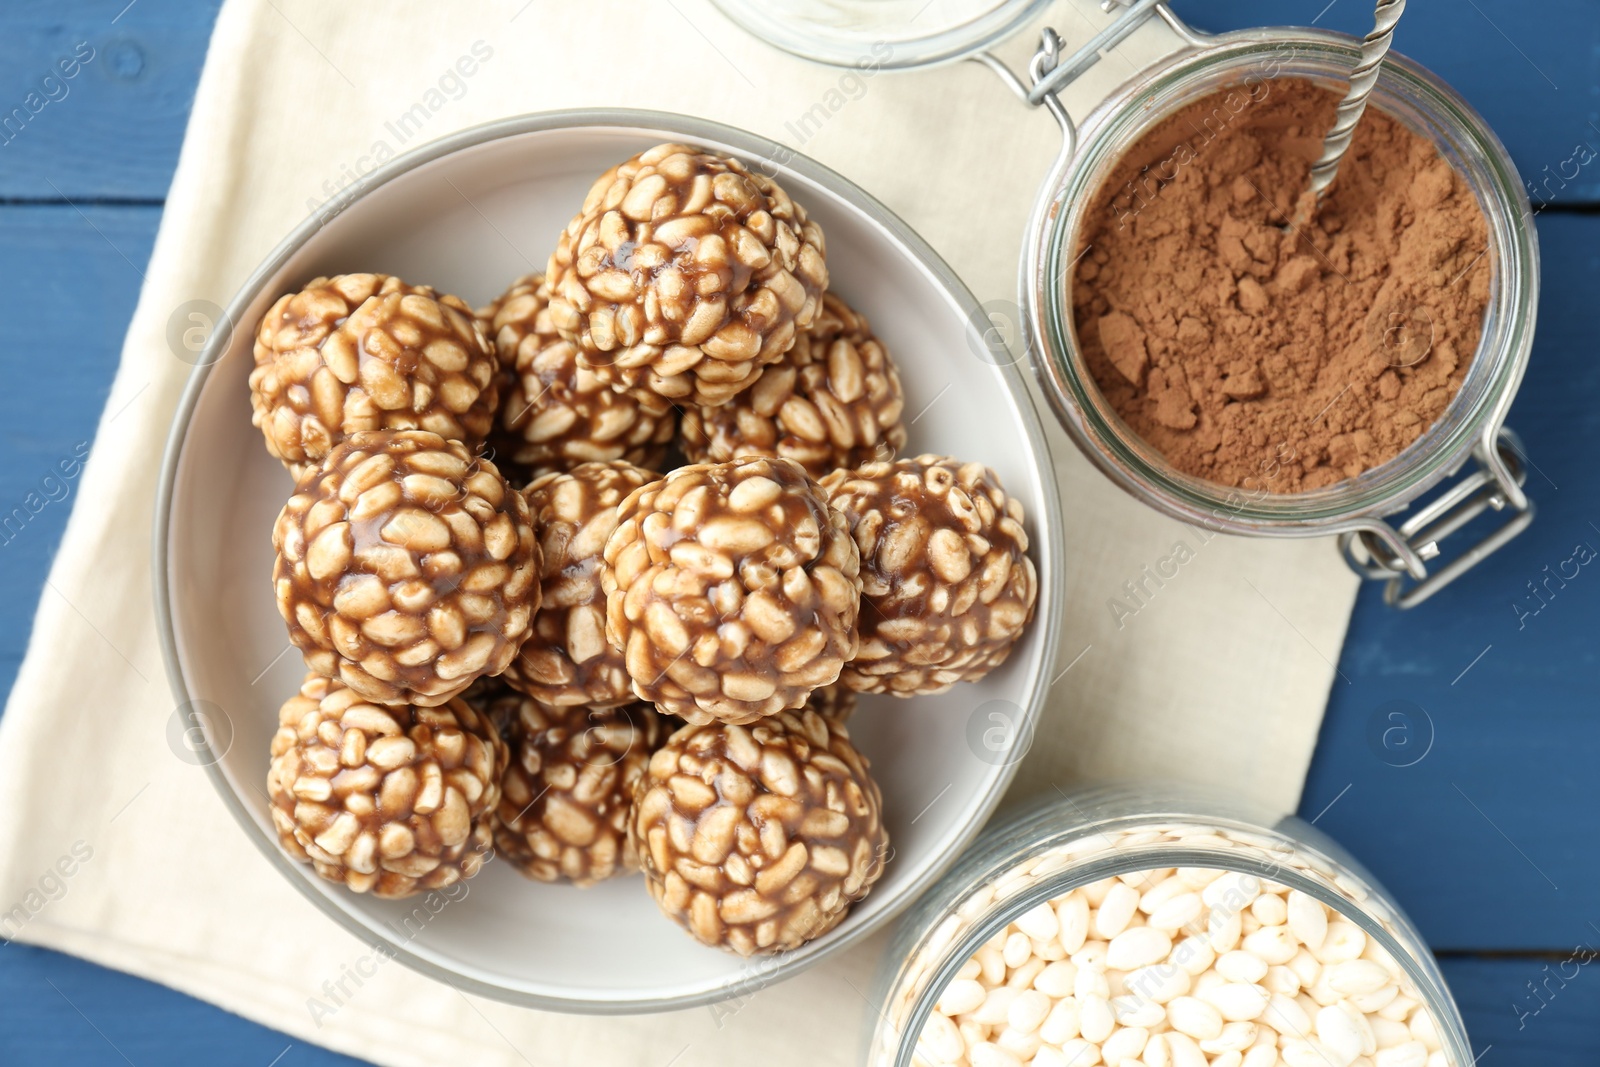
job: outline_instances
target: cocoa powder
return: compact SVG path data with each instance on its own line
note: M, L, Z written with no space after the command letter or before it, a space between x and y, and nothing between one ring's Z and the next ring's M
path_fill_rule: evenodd
M1375 107L1368 108L1329 195L1308 225L1288 226L1340 97L1301 79L1275 79L1219 92L1189 106L1146 133L1109 176L1082 226L1072 293L1077 337L1097 386L1127 425L1185 473L1225 485L1282 493L1307 491L1347 479L1393 458L1437 420L1460 387L1482 331L1490 284L1486 222L1474 195L1432 144Z

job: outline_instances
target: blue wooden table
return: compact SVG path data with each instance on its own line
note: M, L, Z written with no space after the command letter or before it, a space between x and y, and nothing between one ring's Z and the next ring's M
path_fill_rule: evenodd
M1600 762L1600 572L1550 580L1579 549L1600 550L1600 143L1600 7L1592 0L1418 0L1401 26L1399 48L1441 73L1487 116L1538 193L1544 279L1533 365L1511 416L1536 467L1529 484L1541 511L1529 533L1419 611L1397 615L1366 589L1354 616L1305 796L1304 813L1346 844L1396 893L1440 955L1484 1063L1590 1067L1600 1061L1600 972L1562 963L1600 948L1600 848L1596 847L1595 769ZM90 444L161 213L218 0L65 0L0 6L0 115L37 90L46 101L21 129L0 130L0 316L0 373L28 387L0 391L0 512L24 500L57 462ZM0 1064L215 1063L297 1066L350 1062L159 986L51 952L0 944ZM0 542L0 691L9 690L69 501L54 500ZM1205 29L1312 23L1362 33L1362 0L1177 0L1179 13ZM42 89L40 81L85 41L95 52L70 80Z

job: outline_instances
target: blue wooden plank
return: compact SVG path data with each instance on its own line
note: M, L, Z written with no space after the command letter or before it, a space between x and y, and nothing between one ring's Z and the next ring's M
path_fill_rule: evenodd
M1375 588L1361 597L1339 665L1349 684L1337 680L1303 804L1308 815L1334 803L1318 823L1350 846L1398 896L1437 949L1566 948L1589 931L1600 860L1587 829L1594 819L1593 769L1600 758L1600 643L1600 563L1578 561L1600 559L1600 362L1593 357L1600 317L1594 293L1600 274L1600 216L1546 214L1539 220L1545 280L1534 356L1510 418L1537 469L1528 483L1540 511L1531 529L1438 597L1408 614L1383 607Z
M218 0L185 0L171 4L94 0L66 6L8 5L0 9L0 114L27 107L28 94L37 90L40 110L8 144L0 145L0 199L54 197L58 186L69 197L158 198L165 194ZM1484 113L1506 141L1526 179L1537 181L1575 171L1570 161L1579 142L1600 148L1600 124L1589 89L1600 76L1600 18L1591 0L1553 0L1540 6L1536 25L1516 0L1478 0L1469 4L1413 4L1402 26L1399 47L1450 80ZM1369 5L1347 0L1176 0L1176 9L1195 25L1215 30L1312 22L1360 34ZM1600 159L1576 169L1576 178L1551 181L1552 203L1600 202ZM66 96L52 102L42 81L82 41L97 54L65 87Z
M293 1039L165 987L65 955L25 945L0 943L0 1002L5 1004L6 1025L0 1028L0 1063L19 1065L138 1064L232 1064L280 1067L357 1067L364 1062Z
M7 1004L9 1025L0 1029L0 1063L73 1065L121 1062L121 1056L134 1063L230 1063L292 1067L356 1067L363 1062L282 1035L160 985L47 950L14 944L0 946L0 1002ZM1593 935L1546 959L1444 959L1441 966L1461 1007L1476 1051L1492 1050L1480 1063L1537 1063L1544 1067L1590 1067L1600 1059L1600 984L1591 955L1600 951L1600 935Z
M1446 979L1461 1007L1474 1048L1484 1067L1498 1064L1533 1065L1540 1067L1593 1067L1600 1059L1600 964L1594 960L1600 949L1600 936L1591 931L1548 958L1446 959L1442 963Z
M157 207L58 206L0 206L0 291L6 292L12 309L0 327L0 375L15 386L0 390L0 438L7 461L0 464L0 601L9 606L0 625L0 691L9 692L48 567L78 489L82 458L87 454L114 374L122 340L134 307L160 215Z
M1595 86L1600 80L1600 8L1591 0L1549 0L1531 5L1521 0L1438 0L1410 4L1396 33L1395 48L1440 74L1478 109L1505 142L1525 180L1549 191L1535 199L1568 204L1600 202L1600 112L1596 111ZM1316 25L1362 36L1372 27L1372 0L1173 0L1173 8L1194 26L1216 32L1269 25ZM1575 156L1579 144L1589 147Z
M82 0L71 5L16 3L0 5L0 199L161 199L168 187L219 0L186 0L176 3L147 0Z

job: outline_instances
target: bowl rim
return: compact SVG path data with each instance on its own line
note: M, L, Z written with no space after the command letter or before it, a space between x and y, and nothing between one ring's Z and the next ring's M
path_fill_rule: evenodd
M888 233L965 312L969 332L988 320L975 296L935 250L886 206L839 173L772 139L718 122L672 112L621 108L578 108L529 113L471 126L415 148L358 178L310 213L267 256L239 288L224 311L225 329L213 329L183 388L164 447L155 499L152 546L152 573L157 632L170 689L181 707L193 703L181 661L174 612L170 555L174 494L188 432L200 397L247 309L274 274L332 218L386 183L440 158L487 143L531 133L588 127L637 128L720 142L753 159L782 160L782 166L831 191ZM1044 681L1058 658L1062 597L1062 510L1060 494L1036 401L1015 360L990 359L1019 410L1027 452L1037 466L1041 495L1034 517L1034 547L1041 578L1033 626L1041 629L1042 652L1015 735L1031 740L1051 684ZM406 967L458 990L523 1007L588 1015L617 1015L693 1008L740 995L751 982L747 977L696 993L618 1000L565 999L502 986L462 974L413 951L409 944L378 934ZM756 989L790 977L865 939L897 917L947 871L977 836L1003 798L1027 750L1000 766L993 787L958 834L954 847L904 888L888 908L839 937L823 937L760 972ZM306 868L288 857L260 828L224 775L207 727L201 730L198 757L224 805L275 869L321 912L349 932L369 942L375 934L306 878Z

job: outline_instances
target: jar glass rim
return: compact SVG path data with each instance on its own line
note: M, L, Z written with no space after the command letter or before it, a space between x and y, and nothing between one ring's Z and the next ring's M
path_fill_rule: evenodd
M1024 286L1038 352L1032 353L1036 372L1070 436L1092 461L1128 491L1179 519L1233 532L1313 535L1360 527L1404 507L1449 474L1498 429L1523 374L1532 340L1538 282L1537 246L1527 195L1506 150L1481 117L1449 86L1415 62L1390 54L1378 82L1373 104L1436 143L1477 197L1488 225L1491 291L1482 334L1461 387L1440 418L1395 458L1358 476L1317 490L1292 494L1240 489L1183 474L1120 420L1089 374L1076 341L1069 274L1074 263L1077 230L1108 172L1135 139L1186 103L1234 83L1263 61L1282 60L1278 75L1341 85L1359 48L1356 39L1326 31L1271 29L1246 31L1205 39L1202 47L1179 52L1111 94L1082 124L1078 149L1055 168L1042 193Z
M917 24L930 5L921 0L886 3L881 0L783 0L711 0L716 7L743 30L785 52L830 66L866 69L918 69L967 58L1010 37L1052 2L1048 0L975 0L948 12L942 22L932 17Z
M998 862L984 864L980 871L959 871L974 878L962 891L943 900L952 916L976 893L1035 862L1040 856L1073 840L1187 823L1196 828L1244 833L1269 840L1289 853L1311 856L1345 870L1323 881L1293 867L1244 855L1237 849L1156 842L1091 852L1041 876L1037 883L992 904L968 931L939 949L937 964L896 1029L884 1013L872 1045L875 1056L888 1051L893 1040L893 1058L868 1061L900 1067L911 1067L921 1030L941 994L963 964L986 942L1029 909L1093 882L1137 871L1174 867L1196 867L1250 874L1309 894L1357 926L1395 959L1422 998L1454 1063L1464 1065L1473 1063L1460 1013L1436 969L1431 972L1392 927L1423 948L1424 942L1407 917L1391 904L1366 873L1316 847L1316 843L1222 815L1171 812L1128 815L1050 830ZM1336 880L1354 879L1369 897L1360 905L1330 886ZM907 964L933 939L941 924L929 923L909 945ZM1057 806L1051 804L1002 828L1001 832L1030 826ZM1315 828L1292 816L1285 820L1301 834L1317 835ZM902 967L890 992L897 992L906 972ZM1373 900L1382 905L1383 917L1377 916Z

